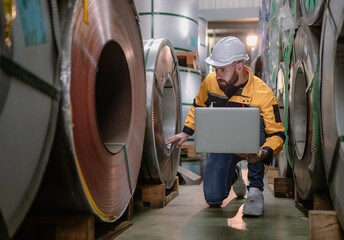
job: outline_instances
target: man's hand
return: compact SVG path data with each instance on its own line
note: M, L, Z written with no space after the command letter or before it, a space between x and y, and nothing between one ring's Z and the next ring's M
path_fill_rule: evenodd
M269 154L267 150L260 148L259 152L256 154L235 154L237 155L247 159L248 162L253 163L259 161L264 160L268 155Z
M174 142L179 141L177 147L179 147L186 141L187 141L189 135L183 132L182 132L178 134L173 136L166 140L166 145L170 144L171 143L173 144Z

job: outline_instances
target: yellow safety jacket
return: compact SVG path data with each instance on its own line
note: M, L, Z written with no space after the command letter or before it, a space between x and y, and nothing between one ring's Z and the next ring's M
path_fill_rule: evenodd
M229 100L224 92L220 89L216 79L216 73L211 73L205 78L195 99L193 104L190 109L182 131L191 136L194 132L194 113L195 107L208 107L211 105L214 107L256 107L260 109L261 121L263 121L266 135L266 140L262 147L269 152L268 158L264 160L265 164L269 165L272 159L279 151L283 149L283 144L285 140L284 128L281 121L277 99L269 87L259 78L253 75L249 68L245 67L246 70L249 74L248 80L245 86L238 90Z

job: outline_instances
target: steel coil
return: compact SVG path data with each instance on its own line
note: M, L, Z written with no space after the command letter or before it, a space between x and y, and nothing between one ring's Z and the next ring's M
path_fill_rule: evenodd
M83 5L83 1L69 0L60 1L60 14L62 34L62 65L61 78L63 85L63 94L58 133L55 143L51 160L36 202L38 210L49 212L60 212L93 214L101 220L107 222L115 221L123 214L131 198L136 185L141 162L145 125L145 77L142 40L139 29L135 7L129 0L121 0L115 1L105 0L101 1L93 0L88 1L88 8Z
M21 1L12 2L0 1L1 22L0 91L0 208L0 221L7 226L8 235L12 237L27 213L38 190L48 161L56 126L59 101L58 89L59 85L56 73L58 58L57 46L53 33L53 25L49 1L30 1L25 4ZM13 24L3 27L13 20ZM16 13L12 12L14 8Z
M256 77L262 78L263 65L262 60L262 56L260 55L256 57L255 57L251 63L251 67L252 71Z
M199 11L198 0L190 0L186 1L182 0L166 0L162 1L152 0L136 0L135 2L140 18L142 36L144 40L160 38L166 38L171 41L176 51L189 51L198 52L198 15Z
M280 114L282 121L283 125L284 124L286 119L285 118L285 63L280 61L277 76L277 81L276 96L279 106ZM278 165L281 178L282 177L288 177L292 175L292 170L287 158L286 149L285 145L282 150L279 153L277 158L278 160Z
M198 53L198 65L200 70L201 70L204 79L208 74L208 66L205 61L209 54L208 53L208 46L207 27L207 22L203 17L199 16L198 21L199 40Z
M271 1L270 14L270 20L269 43L269 63L270 81L269 85L272 89L275 94L277 93L277 74L279 66L278 65L279 63L282 59L282 44L280 38L280 27L281 29L280 22L279 12L280 6L280 0L273 0Z
M344 97L343 93L344 89L343 78L344 64L343 60L344 52L343 32L344 24L344 2L339 0L330 1L329 6L330 11L326 10L325 13L322 26L322 38L320 53L320 63L321 97L322 145L324 160L324 165L331 195L337 214L340 224L344 229L344 200L343 187L344 178L343 174L344 164L344 144L341 138L344 134L344 114Z
M300 3L300 7L302 12L302 16L307 24L311 26L317 26L321 25L322 21L324 8L326 3L326 0L319 0L313 1L315 0L301 0Z
M313 89L310 87L312 82L317 80L315 76L318 64L318 51L319 47L318 32L311 28L300 18L298 31L295 38L295 57L296 61L294 67L294 71L290 83L290 127L292 147L295 152L294 166L293 170L296 188L297 192L302 199L311 199L314 192L323 190L325 181L324 180L323 169L320 157L320 150L315 147L315 137L318 130L314 126L314 120L317 116L314 115L313 94Z
M178 68L178 63L173 46L169 40L165 39L153 39L145 42L144 46L146 69L146 77L147 81L146 88L146 126L142 166L142 171L146 180L152 183L164 183L166 188L171 188L175 180L179 163L180 149L173 146L171 149L166 146L165 140L181 131L181 103L180 80Z
M182 123L183 125L185 121L190 108L193 104L195 98L199 90L202 83L202 79L200 70L193 69L191 68L181 67L179 68L180 74L182 94ZM193 145L194 143L194 138L193 136L189 136L188 141L185 142L186 145Z

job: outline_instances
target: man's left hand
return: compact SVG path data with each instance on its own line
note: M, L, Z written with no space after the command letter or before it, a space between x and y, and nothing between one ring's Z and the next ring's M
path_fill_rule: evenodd
M269 154L267 150L260 148L259 152L256 154L235 154L237 155L247 159L248 162L252 163L263 160L266 158L267 158L268 154Z

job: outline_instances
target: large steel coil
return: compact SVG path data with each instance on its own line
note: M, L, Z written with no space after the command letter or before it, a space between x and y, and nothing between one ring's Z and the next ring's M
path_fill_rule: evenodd
M286 121L285 116L285 64L284 62L280 62L279 67L277 74L277 78L276 82L277 86L276 91L276 96L279 106L280 114L282 121L283 125ZM277 158L278 160L278 164L280 175L280 176L284 177L291 176L292 174L292 170L287 158L286 147L284 146L282 150L279 153Z
M61 79L63 83L63 95L58 132L50 162L37 202L37 209L46 211L93 214L103 221L109 222L117 220L124 212L136 186L142 155L145 125L145 78L143 52L143 47L134 5L128 0L120 0L116 1L106 0L101 1L93 0L88 1L88 8L83 5L83 1L69 0L60 1L60 14L62 34L62 66Z
M263 66L262 59L262 55L257 55L259 56L255 57L251 63L251 67L252 71L256 77L262 78Z
M160 38L166 38L171 41L176 51L189 51L198 52L198 15L199 11L198 0L190 0L186 1L182 0L166 0L162 1L156 0L136 0L135 2L140 18L142 36L144 40Z
M311 87L312 81L317 81L316 74L318 63L318 51L319 47L318 32L310 28L300 17L298 33L296 34L294 47L295 51L295 57L296 61L294 67L294 71L290 83L290 126L292 149L295 153L293 170L296 187L297 192L302 199L311 199L314 192L323 190L325 181L324 182L323 167L321 161L320 151L315 144L315 138L318 130L314 123L316 117L314 113L313 96L314 89Z
M302 16L307 24L311 26L317 26L321 25L322 21L324 8L326 3L326 0L301 0L300 3L300 7L302 12Z
M196 97L202 83L202 79L200 70L192 69L193 68L180 67L179 69L180 73L182 94L182 123L183 125L187 117L190 107L193 105L195 97ZM188 140L184 143L188 145L193 145L194 143L194 138L193 136L189 136Z
M271 1L270 14L270 20L269 43L269 63L270 81L269 85L272 89L275 94L276 94L277 89L277 74L279 66L278 65L282 58L283 53L282 52L282 46L280 36L280 27L281 29L280 22L279 12L280 6L280 0L273 0Z
M322 27L322 35L320 62L321 98L322 141L322 145L324 160L324 164L330 191L331 195L338 217L340 224L344 229L344 200L343 187L344 177L343 173L344 167L344 145L343 141L344 129L344 83L343 79L344 71L344 30L344 2L341 0L333 0L329 4L330 11L325 11Z
M180 80L177 60L173 46L169 40L165 39L153 39L145 42L144 46L146 69L146 77L147 81L146 88L146 127L143 156L142 165L142 171L146 180L152 183L164 183L166 188L171 188L175 180L179 163L180 149L173 146L169 149L165 143L166 139L173 136L181 131L181 101Z
M198 53L198 65L200 70L201 70L203 77L203 78L207 76L209 71L208 66L205 61L205 60L208 56L208 46L207 27L207 21L203 17L199 16L198 21L199 40Z
M53 24L49 1L32 1L25 4L21 1L9 1L1 1L0 6L1 16L0 20L1 24L0 65L1 69L0 76L0 189L0 221L7 226L7 234L12 237L21 223L30 207L37 192L47 164L55 132L59 101L58 82L56 75L56 70L58 59L57 45L53 33ZM2 224L0 232L4 229ZM13 19L13 25L9 24Z

